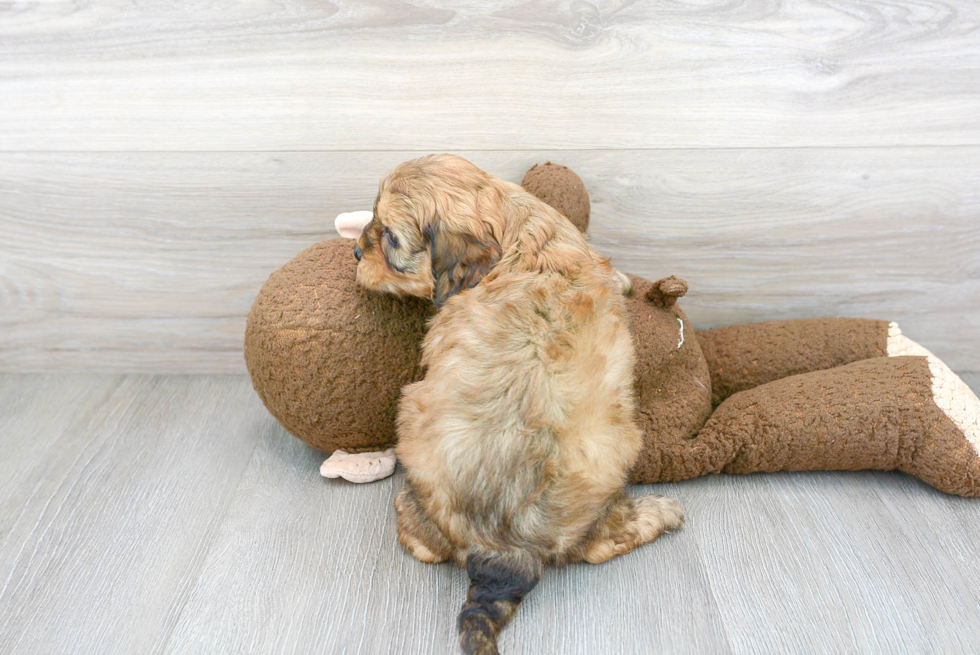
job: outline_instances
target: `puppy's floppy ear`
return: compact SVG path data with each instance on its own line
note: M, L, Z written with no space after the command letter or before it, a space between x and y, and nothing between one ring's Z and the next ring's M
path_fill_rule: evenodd
M450 297L463 290L476 286L501 258L502 251L498 242L489 234L479 238L472 235L451 233L438 223L425 228L424 233L428 240L431 254L432 272L434 283L433 299L437 308L441 308Z

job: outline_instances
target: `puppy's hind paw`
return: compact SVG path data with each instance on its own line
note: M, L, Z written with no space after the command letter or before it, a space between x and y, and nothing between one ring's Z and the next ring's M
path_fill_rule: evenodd
M685 521L683 510L677 501L669 497L657 495L647 495L633 499L637 515L636 522L644 528L639 531L654 538L664 532L670 532L684 527Z
M678 502L668 497L656 495L647 495L634 498L623 497L613 506L592 542L588 544L582 558L590 563L597 564L616 556L624 554L643 544L653 541L663 534L684 527L684 514Z

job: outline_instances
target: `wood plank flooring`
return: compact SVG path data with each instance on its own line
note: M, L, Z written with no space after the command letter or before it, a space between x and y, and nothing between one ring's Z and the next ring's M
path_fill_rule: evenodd
M464 574L451 566L418 564L397 545L392 500L403 474L364 487L318 477L322 455L285 433L265 411L245 376L142 376L74 374L6 374L0 382L0 653L87 653L455 653L454 620L465 594ZM500 638L503 653L963 653L980 651L980 501L944 495L902 473L815 473L709 477L676 484L632 488L634 493L655 491L677 497L688 514L687 528L602 566L576 565L549 571ZM964 375L974 389L980 388L980 374Z

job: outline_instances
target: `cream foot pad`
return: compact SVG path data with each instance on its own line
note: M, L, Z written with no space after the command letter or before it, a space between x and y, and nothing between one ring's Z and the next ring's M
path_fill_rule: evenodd
M396 459L394 448L380 452L348 453L339 449L333 452L331 456L322 463L320 471L323 477L332 478L341 477L351 482L360 483L371 482L385 478L391 475L395 469Z
M922 356L927 358L932 378L933 397L937 405L960 430L976 452L980 455L980 401L970 388L940 360L928 350L903 335L897 323L892 322L889 326L887 350L890 357L901 356Z
M944 491L966 496L980 496L980 401L968 386L940 360L925 348L904 336L896 323L891 323L888 330L887 351L890 358L915 357L924 358L928 364L932 400L948 421L945 428L940 420L932 424L930 439L916 443L914 469L909 471Z

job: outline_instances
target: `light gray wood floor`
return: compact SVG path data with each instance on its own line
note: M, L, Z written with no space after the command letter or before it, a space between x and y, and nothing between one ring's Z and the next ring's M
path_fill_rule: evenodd
M465 574L450 565L428 566L411 559L397 544L392 500L403 476L363 486L319 478L321 454L285 433L264 409L244 376L138 376L75 374L7 374L0 383L0 653L457 653L453 624L466 592ZM980 651L980 500L947 496L903 474L864 472L720 476L633 490L674 495L687 510L687 528L602 566L576 565L549 571L501 637L503 653L963 653ZM977 390L980 375L964 376Z

